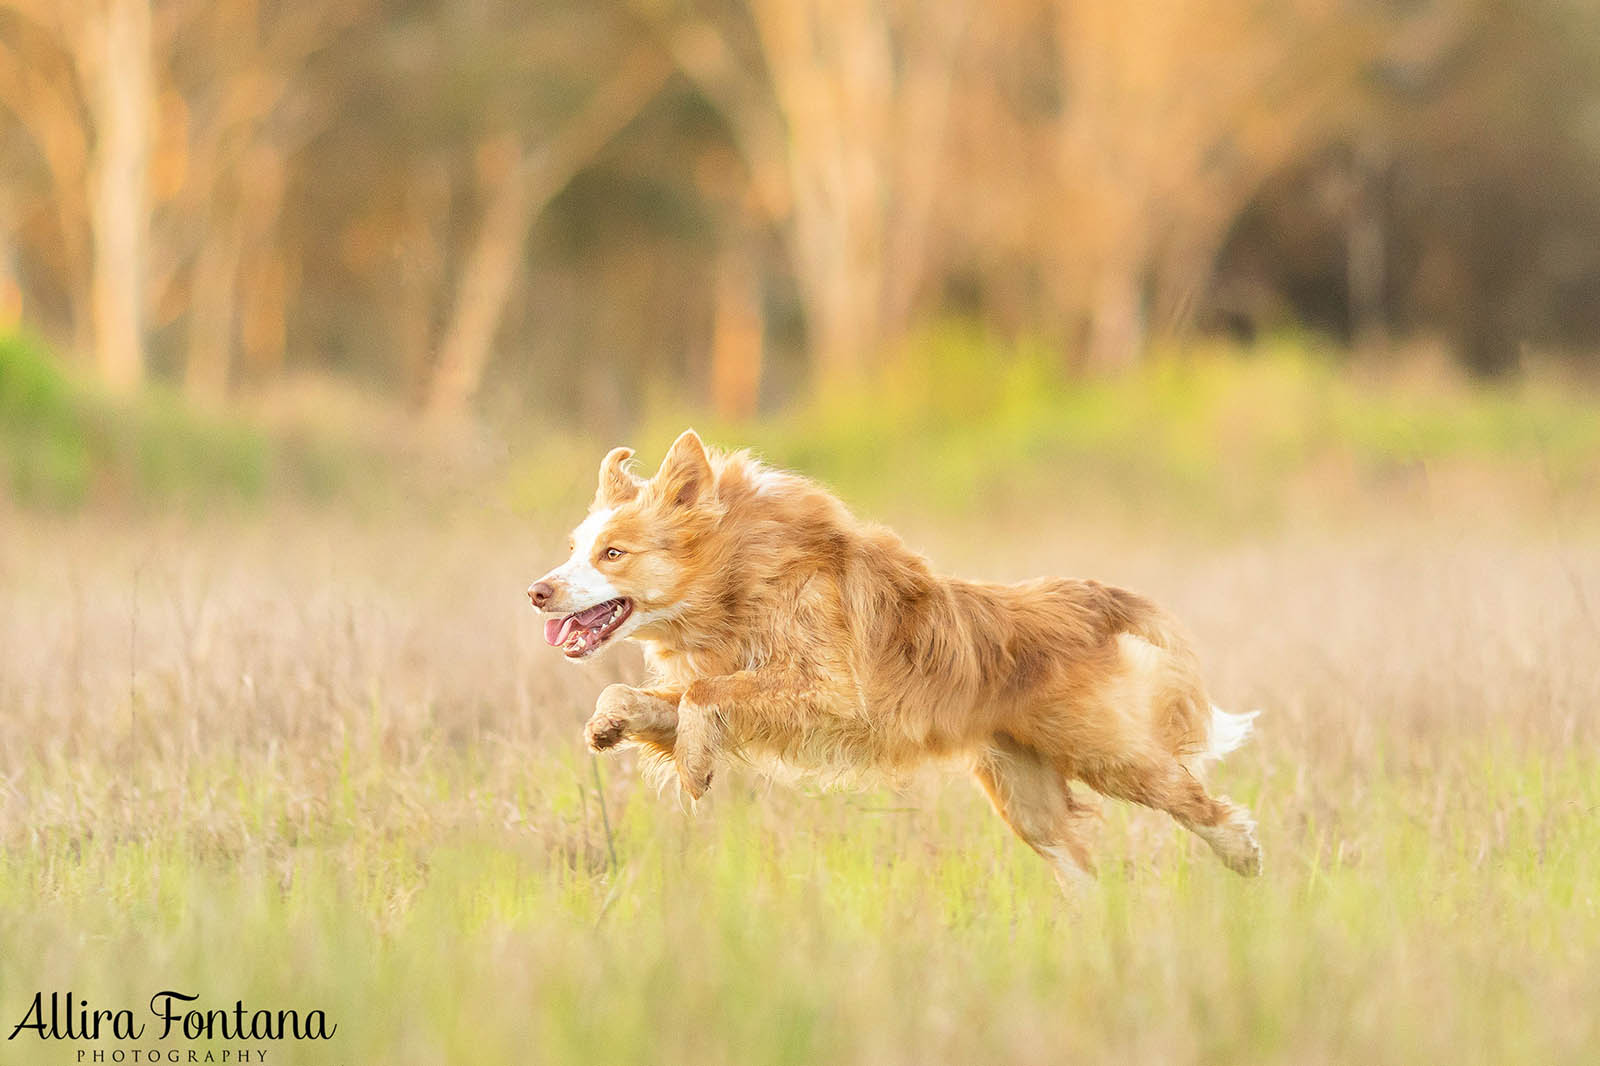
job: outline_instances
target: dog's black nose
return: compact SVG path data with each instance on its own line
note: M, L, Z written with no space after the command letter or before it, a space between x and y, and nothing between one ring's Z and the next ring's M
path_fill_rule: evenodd
M541 581L532 585L528 590L528 594L533 605L538 608L543 608L555 594L555 589L549 583Z

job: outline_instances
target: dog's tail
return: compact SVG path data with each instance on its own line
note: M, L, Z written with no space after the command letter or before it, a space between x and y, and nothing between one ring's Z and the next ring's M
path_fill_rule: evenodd
M1174 617L1151 601L1137 594L1109 586L1097 586L1110 600L1109 615L1121 630L1133 634L1167 653L1174 687L1176 719L1182 723L1182 733L1177 749L1194 769L1221 758L1244 744L1253 731L1257 711L1240 714L1227 713L1205 699L1199 663L1188 635Z
M1219 759L1243 745L1253 732L1255 719L1260 712L1256 711L1239 714L1228 713L1212 704L1206 746L1200 757L1203 762Z

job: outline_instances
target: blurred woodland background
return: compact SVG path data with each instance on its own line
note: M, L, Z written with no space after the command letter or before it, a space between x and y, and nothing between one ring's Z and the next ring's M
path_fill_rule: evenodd
M325 1009L340 1031L323 1062L440 1063L1328 1063L1593 1066L1600 1037L1600 279L1600 2L1582 0L0 0L0 1013L18 1018L41 988L135 1006L161 986L255 1007ZM692 815L580 739L602 685L645 676L636 648L574 671L548 646L523 590L562 556L608 446L633 445L647 474L683 426L822 480L862 516L887 522L940 571L1005 582L1046 574L1085 575L1148 593L1191 625L1218 705L1264 711L1257 736L1212 779L1259 817L1268 873L1247 883L1219 868L1164 816L1108 803L1100 881L1071 902L963 781L819 798L729 770Z
M1592 363L1600 351L1600 9L1586 0L1050 0L752 0L203 0L0 0L0 325L115 391L167 381L204 404L237 403L307 379L345 383L438 419L478 411L620 430L663 390L732 420L775 409L818 384L867 376L929 321L975 322L988 336L1045 345L1064 380L1128 369L1170 337L1317 334L1367 357L1422 344L1481 375L1513 375L1532 352Z

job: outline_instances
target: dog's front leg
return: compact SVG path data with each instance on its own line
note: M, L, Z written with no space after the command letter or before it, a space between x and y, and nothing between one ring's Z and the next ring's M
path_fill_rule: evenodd
M683 788L698 800L710 786L717 757L728 747L757 736L779 735L810 719L836 703L827 693L807 683L801 675L774 670L748 671L697 680L689 685L679 703L674 759Z
M723 706L715 700L715 692L704 682L692 683L679 704L676 736L673 757L682 787L697 801L710 788L715 762L725 743L726 729Z
M623 684L613 684L604 689L597 700L596 709L586 725L585 736L590 749L598 753L612 748L624 740L639 741L668 754L674 751L679 718L678 704L681 693L664 690L637 689Z

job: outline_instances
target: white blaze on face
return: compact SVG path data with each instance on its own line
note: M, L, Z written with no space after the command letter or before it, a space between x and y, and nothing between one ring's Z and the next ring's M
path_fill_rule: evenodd
M593 512L574 530L572 555L566 563L554 570L543 579L552 583L564 593L559 602L553 602L545 609L564 612L577 611L620 596L618 590L593 565L599 537L615 511L609 508Z

